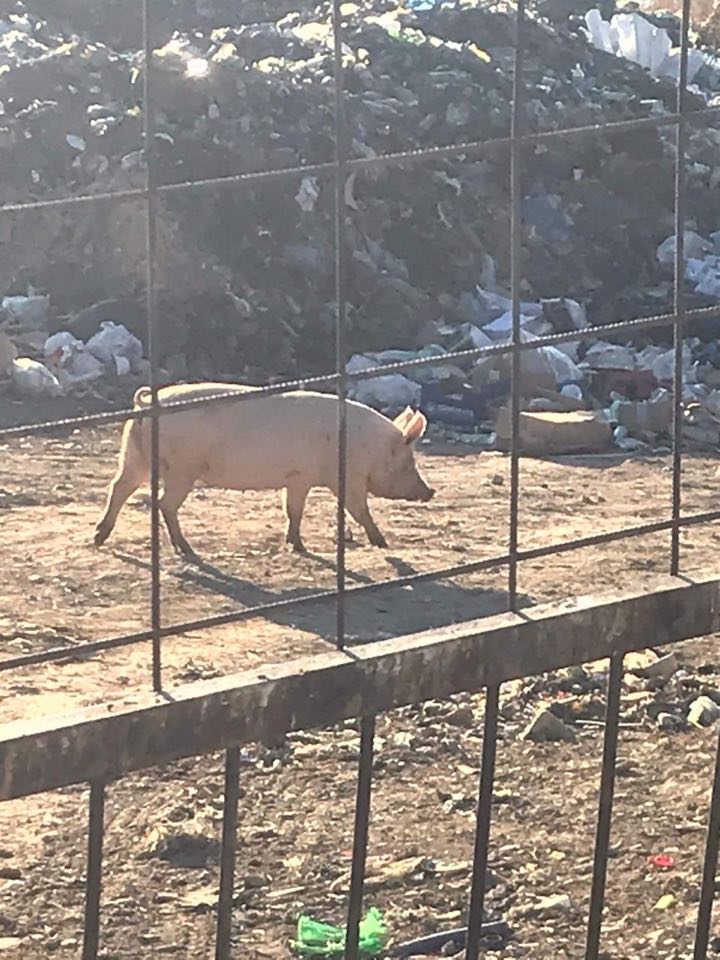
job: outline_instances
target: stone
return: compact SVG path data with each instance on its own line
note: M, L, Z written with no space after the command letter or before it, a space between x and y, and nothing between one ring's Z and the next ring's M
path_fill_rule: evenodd
M522 739L537 742L564 741L568 742L575 740L575 731L566 724L547 707L541 707L521 735Z

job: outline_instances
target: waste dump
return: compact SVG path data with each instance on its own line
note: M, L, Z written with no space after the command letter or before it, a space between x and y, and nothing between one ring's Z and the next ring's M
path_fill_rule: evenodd
M303 175L302 165L332 160L333 65L328 2L305 6L283 0L237 5L221 0L192 3L165 3L155 26L155 101L157 176L161 184L298 166L293 178L163 196L158 209L157 270L160 360L193 376L295 374L327 370L334 364L333 186L330 175ZM346 186L348 343L351 353L423 347L428 326L471 324L496 341L510 332L508 150L497 149L428 163L354 171ZM0 133L6 203L143 187L144 181L141 30L120 0L108 0L100 14L90 0L71 0L60 7L45 0L24 0L3 21L0 51L3 85ZM550 141L527 156L524 170L522 327L531 334L580 312L594 325L672 307L672 279L652 252L665 240L673 209L673 128L616 136L600 132L565 142ZM352 122L351 156L359 158L509 134L514 15L486 3L395 5L366 0L344 6L346 106ZM524 69L526 129L539 131L638 117L675 109L672 72L659 55L674 56L678 21L618 9L609 17L581 16L544 2L527 20L527 40L533 52ZM33 325L49 312L45 335L68 329L81 311L112 299L142 313L145 270L144 203L128 201L92 210L54 209L4 218L0 286L5 312L18 319L16 300L33 287ZM719 125L711 119L688 127L688 229L707 239L720 228ZM707 106L720 94L720 71L709 50L693 50L690 109ZM717 302L716 264L710 262L689 288L689 307ZM141 335L128 317L108 316L134 334Z

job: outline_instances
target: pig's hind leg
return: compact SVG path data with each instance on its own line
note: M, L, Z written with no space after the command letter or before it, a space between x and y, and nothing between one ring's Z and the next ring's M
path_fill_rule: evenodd
M300 533L300 528L306 500L310 489L304 484L295 483L287 486L282 492L283 508L287 518L286 537L286 543L292 546L294 551L304 553L305 549Z
M149 468L137 441L137 429L132 421L125 426L121 445L119 468L110 485L105 510L96 527L94 538L95 545L100 546L106 541L113 529L120 511L127 500L149 477Z
M178 511L194 485L194 480L181 475L176 475L172 473L164 478L163 491L159 504L174 550L190 559L196 559L197 556L183 534L178 520Z

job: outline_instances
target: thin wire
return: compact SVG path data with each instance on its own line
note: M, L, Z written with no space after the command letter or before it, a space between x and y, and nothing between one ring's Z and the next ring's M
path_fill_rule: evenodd
M151 569L152 685L156 692L162 691L161 642L162 603L160 573L159 438L160 429L158 391L159 365L158 354L155 282L157 246L157 214L154 111L153 95L153 47L150 17L150 0L143 0L142 9L144 57L143 106L144 130L144 146L147 182L146 197L146 302L151 398Z
M451 145L420 148L369 157L347 159L347 171L363 171L403 165L427 160L470 156L507 147L511 144L511 136L463 142ZM256 184L260 182L334 173L335 161L323 163L300 165L269 170L253 171L210 178L202 178L158 185L158 194ZM650 116L524 134L523 142L530 145L605 133L615 135L640 129L662 128L676 124L678 118L676 112L660 116ZM0 205L0 214L14 214L56 208L147 199L147 190L140 188L127 189ZM687 123L712 119L720 110L719 105L686 112Z
M511 284L512 318L511 389L511 415L509 553L511 558L508 571L508 598L510 610L515 610L517 601L519 501L520 399L520 353L517 347L521 341L520 300L522 234L522 191L521 170L523 95L522 71L523 67L525 0L518 0L516 10L516 33L513 86L511 165Z
M240 403L297 389L325 386L337 386L339 378L337 373L305 377L256 388L247 393L221 392L205 397L162 403L161 416L171 415L188 408L209 404ZM547 335L519 343L517 349L522 351L569 342L592 340L672 324L677 317L674 313L638 318L604 326L592 326L580 330ZM149 416L148 409L130 409L124 409L17 426L0 429L0 441L20 438L59 429L68 430L120 422L130 419L143 419ZM436 365L439 357L433 356L398 362L345 374L348 384L394 373ZM442 355L443 363L505 355L515 349L511 342L506 341L492 345L449 352ZM687 320L709 319L720 316L720 304L713 306L684 311Z
M345 207L344 194L346 175L346 155L347 151L344 107L343 48L341 9L341 0L333 0L335 167L335 207L334 211L335 231L336 361L338 408L337 527L336 562L336 583L337 595L336 618L336 646L341 650L345 644L345 599L346 577L345 524L347 481L347 411L346 342L346 279L345 275L346 247Z
M673 469L672 492L672 516L675 522L671 532L671 555L670 570L672 575L678 575L680 556L680 531L679 520L681 508L682 476L682 413L683 391L683 336L685 328L685 299L684 294L685 264L684 249L686 177L685 173L686 131L685 113L687 105L688 41L690 13L690 0L683 0L682 11L680 62L677 89L677 114L675 180L675 247L674 270L674 311L676 318L673 327L674 351L673 386Z

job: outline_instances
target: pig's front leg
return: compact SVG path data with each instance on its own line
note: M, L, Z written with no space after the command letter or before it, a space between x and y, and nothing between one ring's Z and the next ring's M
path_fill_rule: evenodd
M387 548L388 544L372 517L369 510L366 492L348 489L346 499L346 506L351 515L365 530L371 545L382 548Z
M287 518L286 541L296 552L305 553L305 548L300 533L300 528L305 505L309 489L304 483L291 483L282 492L283 507Z

